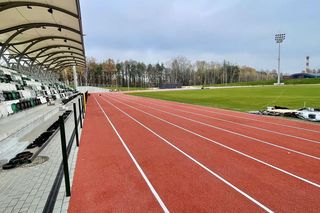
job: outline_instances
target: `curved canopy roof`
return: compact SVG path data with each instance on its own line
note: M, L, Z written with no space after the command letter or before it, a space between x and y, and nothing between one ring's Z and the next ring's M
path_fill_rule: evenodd
M83 35L81 19L80 5L79 0L26 0L22 1L6 0L0 0L0 56L7 62L14 61L18 67L27 65L31 69L35 68L52 71L57 71L68 66L85 66L85 52L83 40Z

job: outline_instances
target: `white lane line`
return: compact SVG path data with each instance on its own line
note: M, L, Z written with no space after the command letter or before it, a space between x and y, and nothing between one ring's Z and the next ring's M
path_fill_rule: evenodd
M275 125L287 127L289 128L302 130L316 133L320 133L320 131L309 129L304 128L300 127L294 126L283 124L277 123L266 121L261 120L257 119L249 118L240 116L232 115L224 113L219 112L215 112L208 110L202 110L208 112L215 114L225 115L226 116L239 118L253 121L257 121L261 123L263 123Z
M199 121L189 118L172 113L159 109L145 105L134 102L136 104L145 107L155 110L180 118L196 123L206 126L222 131L242 137L252 140L275 147L301 155L312 158L316 160L320 160L320 157L318 157L311 155L298 151L285 147L266 141L259 139L243 134L229 130L218 127L210 124Z
M169 211L158 194L149 180L140 166L131 152L122 138L117 130L108 116L103 109L100 104L95 97L94 98L98 105L100 109L101 110L118 137L125 149L134 163L140 173L144 179L154 196L162 208L164 212L169 213Z
M275 125L282 126L294 129L302 130L315 133L320 133L320 131L309 129L304 128L300 127L294 126L283 124L271 122L267 121L259 120L257 116L257 119L256 119L245 117L233 115L228 114L219 112L215 112L208 110L202 110L208 112L215 114L223 115L231 117L239 118L253 121L257 121L261 123L263 123ZM190 107L194 109L196 108Z
M223 121L226 122L238 125L243 126L250 128L256 129L272 133L297 139L307 141L313 143L320 144L320 141L313 140L297 136L287 134L271 130L253 126L236 122L220 118L218 118L202 114L198 113L192 112L185 110L174 108L175 107L170 105L168 106L161 105L161 107L172 109L183 112L191 114L208 118L215 120ZM124 99L133 101L137 100L137 99L125 97ZM160 105L152 102L148 102L151 103L153 105L159 106Z
M115 101L123 104L129 107L148 115L164 122L183 130L189 133L197 136L203 139L211 142L227 149L237 153L248 158L260 163L264 165L272 168L278 171L283 173L300 180L304 182L314 186L318 188L320 188L320 185L311 181L294 174L268 163L256 158L237 150L223 144L211 139L194 132L188 129L184 128L180 126L170 122L166 120L156 116L150 113L144 112L144 111L137 108L129 105L120 101L115 100ZM102 99L106 101L104 98Z
M163 141L178 151L205 170L235 190L257 205L263 209L267 212L273 212L273 211L252 197L235 186L219 175L211 170L201 163L194 158L177 147L164 138L142 123L136 119L107 100L103 98L102 99L106 102L107 102L115 108L117 109L131 119L155 135Z
M158 101L160 103L165 102L163 103L170 102L176 104L182 105L191 109L199 110L215 114L228 116L231 117L239 118L253 121L257 121L261 123L265 123L270 124L282 126L290 128L302 130L316 133L320 133L320 131L310 129L294 126L283 124L266 121L245 117L234 115L232 115L220 112L212 111L213 109L206 110L204 110L209 108L209 107L198 105L202 109L196 108L190 104L179 102L167 100L156 99L147 97L143 97L154 101ZM242 113L230 110L231 113L235 113L240 114ZM218 109L214 109L216 110L226 111L228 110ZM317 125L312 125L310 122L309 125L311 125L315 127L318 127ZM139 97L139 98L143 99L140 97ZM320 128L320 125L319 127Z

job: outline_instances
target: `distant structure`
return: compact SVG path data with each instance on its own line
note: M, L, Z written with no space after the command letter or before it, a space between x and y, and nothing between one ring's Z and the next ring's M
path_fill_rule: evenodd
M306 56L306 66L305 73L309 73L309 69L310 71L309 66L309 61L310 57L308 56Z
M289 78L293 79L306 78L320 78L320 74L303 73L302 73L295 73L297 74L293 74L286 79L291 79Z
M166 84L161 84L159 88L162 89L173 89L180 88L183 86L181 84L177 83L168 83Z

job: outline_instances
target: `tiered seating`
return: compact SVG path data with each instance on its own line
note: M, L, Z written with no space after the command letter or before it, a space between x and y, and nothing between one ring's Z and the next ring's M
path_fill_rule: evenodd
M40 150L38 149L48 143L52 138L58 129L59 127L59 120L57 120L44 132L40 135L31 143L27 146L27 150L24 151L18 154L7 163L2 166L2 169L6 170L15 168L24 164L31 163L32 157L33 156L39 155ZM69 110L66 110L68 111L64 112L62 116L63 116L64 120L66 120L71 113L73 111ZM33 151L28 151L28 150L32 150Z
M59 82L55 82L41 81L17 72L13 70L2 67L0 67L0 118L19 112L26 109L32 108L39 105L47 103L51 99L55 100L63 98L68 97L73 94L73 90L65 85Z

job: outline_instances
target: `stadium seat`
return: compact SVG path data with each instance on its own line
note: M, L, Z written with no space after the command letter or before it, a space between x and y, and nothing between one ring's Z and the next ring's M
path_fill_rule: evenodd
M33 79L33 77L27 76L11 69L0 66L0 117L5 117L11 114L43 104L47 103L50 98L55 100L69 97L73 94L73 90L62 83L42 81L38 79Z

